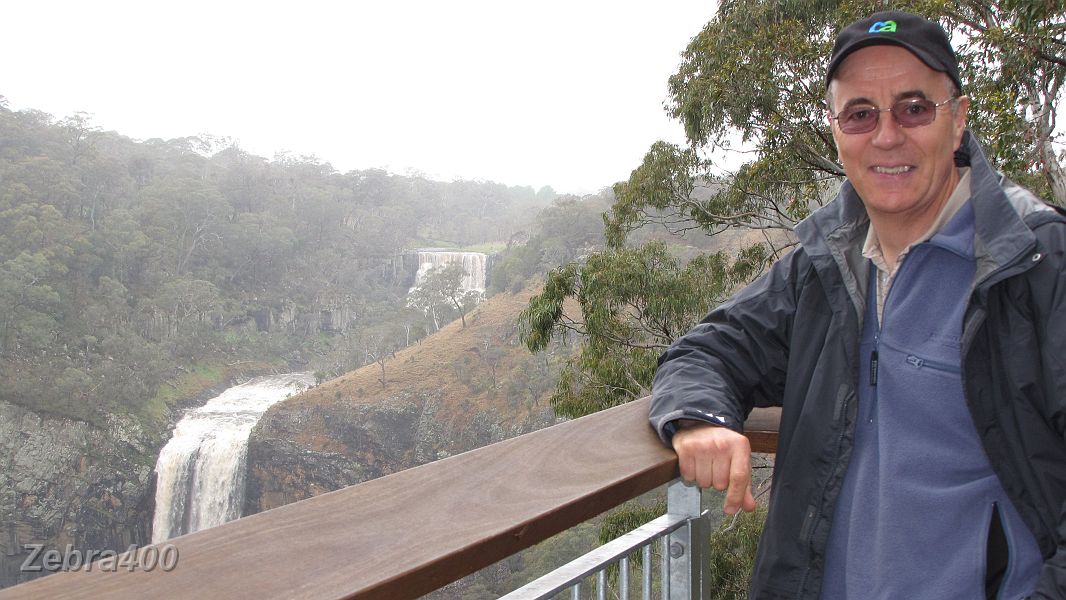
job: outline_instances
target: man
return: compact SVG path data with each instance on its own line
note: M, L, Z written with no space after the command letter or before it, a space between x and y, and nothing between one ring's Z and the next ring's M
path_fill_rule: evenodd
M783 406L772 499L752 582L752 598L899 599L1066 598L1066 242L1066 219L993 171L965 124L969 99L963 94L956 58L943 28L921 17L887 11L849 25L839 34L827 71L827 107L833 136L848 179L837 198L797 226L798 248L677 341L660 357L650 418L662 439L677 451L682 478L726 492L725 513L752 509L750 446L741 434L744 418L754 406Z

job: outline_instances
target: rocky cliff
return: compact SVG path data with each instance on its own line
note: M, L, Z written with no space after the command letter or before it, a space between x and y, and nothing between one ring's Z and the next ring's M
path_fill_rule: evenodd
M512 321L528 300L529 293L493 296L468 317L466 329L456 321L418 345L398 352L382 366L374 364L343 376L273 406L254 429L249 442L244 515L248 515L455 454L543 427L555 422L546 398L555 380L552 358L530 356L520 343Z
M90 549L124 551L130 544L143 545L148 542L152 513L153 467L165 430L150 431L131 417L111 416L105 426L92 425L82 421L39 415L24 408L0 402L0 513L0 588L46 574L38 557L27 571L21 567L36 547L63 552L67 546L83 554Z
M0 589L53 572L43 567L44 553L55 550L72 561L105 552L125 552L131 545L142 546L150 544L155 492L155 463L175 424L187 408L200 405L228 386L227 381L242 374L223 369L209 375L196 372L180 383L181 388L165 400L160 416L150 418L115 412L96 423L36 412L14 404L0 402L0 582ZM59 568L78 568L73 561Z

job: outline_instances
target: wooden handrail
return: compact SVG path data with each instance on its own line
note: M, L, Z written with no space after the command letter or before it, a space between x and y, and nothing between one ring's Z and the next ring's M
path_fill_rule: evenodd
M648 398L422 466L254 515L168 541L179 551L176 567L170 571L65 571L0 591L0 598L109 598L114 599L175 598L416 598L578 524L678 476L676 454L663 447L647 423ZM778 410L755 412L746 424L755 452L775 451Z

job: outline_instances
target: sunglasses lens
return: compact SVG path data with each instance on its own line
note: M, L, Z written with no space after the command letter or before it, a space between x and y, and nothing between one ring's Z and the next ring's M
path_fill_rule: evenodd
M919 98L911 98L896 103L889 109L881 109L871 106L853 106L840 113L836 118L841 131L848 134L861 134L875 130L881 111L890 110L896 122L904 128L909 128L927 125L934 121L938 105L930 100Z
M912 127L928 125L934 120L936 113L936 104L928 100L915 98L899 102L894 105L891 110L896 121L903 127Z
M868 106L854 106L843 111L838 117L838 123L840 128L844 133L853 134L865 133L873 130L878 120L879 113L876 108Z

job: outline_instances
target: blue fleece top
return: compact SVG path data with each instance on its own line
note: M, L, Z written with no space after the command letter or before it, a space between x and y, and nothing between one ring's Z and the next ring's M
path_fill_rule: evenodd
M862 599L984 599L987 543L993 512L998 509L1010 550L1009 566L998 598L1024 598L1034 589L1042 560L1035 540L1015 510L991 468L965 403L960 368L960 340L964 314L975 270L973 208L968 202L935 237L913 247L901 265L885 301L883 324L878 323L876 308L876 279L873 266L861 344L860 392L853 450L832 523L822 591L823 600Z

